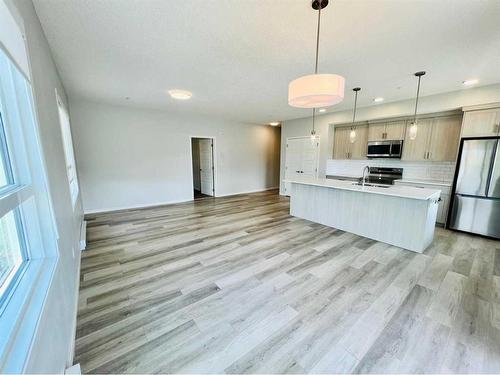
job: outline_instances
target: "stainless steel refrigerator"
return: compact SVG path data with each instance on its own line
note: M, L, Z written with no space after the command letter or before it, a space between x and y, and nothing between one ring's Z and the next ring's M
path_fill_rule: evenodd
M455 186L449 223L449 228L496 238L500 239L500 137L496 138L468 139L462 140L459 156L458 172L456 176Z

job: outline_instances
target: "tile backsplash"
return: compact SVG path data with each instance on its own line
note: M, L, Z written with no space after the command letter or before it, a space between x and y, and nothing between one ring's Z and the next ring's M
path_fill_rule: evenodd
M390 167L403 168L403 179L434 180L444 182L449 182L453 180L455 169L455 162L414 162L384 159L356 160L331 160L327 160L326 171L326 175L332 175L353 176L358 177L362 175L363 168L367 165L371 167L377 166L384 167Z

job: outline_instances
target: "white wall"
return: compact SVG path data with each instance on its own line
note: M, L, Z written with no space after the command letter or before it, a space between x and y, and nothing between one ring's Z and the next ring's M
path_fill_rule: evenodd
M279 161L279 130L269 126L246 124L200 116L180 114L98 103L71 97L72 125L85 212L106 211L134 207L154 205L191 200L193 191L190 136L215 137L216 196L221 196L278 187Z
M42 29L32 4L31 0L16 0L11 2L19 14L19 18L24 24L32 73L32 81L41 140L47 170L49 186L59 234L59 248L60 252L54 276L47 294L43 312L39 321L27 367L27 372L48 373L61 373L73 360L73 338L75 330L80 257L73 255L73 248L78 253L79 230L82 217L81 204L79 200L74 212L72 207L66 170L61 132L55 95L56 87L64 103L67 103L65 92L60 80Z
M453 92L423 97L419 100L419 114L456 110L464 106L500 102L500 84L497 84ZM321 139L319 169L318 173L319 177L325 177L327 160L331 158L333 153L333 124L342 124L352 122L352 110L327 113L317 116L315 123L316 132ZM363 121L411 115L416 101L408 100L359 108L356 115L356 121ZM280 194L283 190L283 184L285 160L286 141L287 137L305 136L310 135L312 121L310 115L308 117L285 121L282 126L280 180ZM310 113L309 109L304 113Z

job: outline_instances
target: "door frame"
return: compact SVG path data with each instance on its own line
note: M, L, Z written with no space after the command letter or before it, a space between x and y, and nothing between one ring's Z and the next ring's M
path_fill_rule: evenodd
M312 138L309 136L296 136L292 137L287 137L285 141L285 161L284 159L285 168L284 179L286 179L287 165L287 145L289 140L300 139L306 139L310 140ZM321 140L320 135L316 135L315 137L316 139L318 144L317 149L317 155L316 168L316 173L315 177L317 178L319 169L320 149L321 145ZM286 184L283 179L283 182L282 180L285 195L289 195L286 190Z
M189 148L190 152L189 154L190 166L189 171L190 169L191 191L191 200L194 200L194 182L193 167L192 169L193 164L192 151L193 153L192 144L192 139L211 139L213 147L212 148L212 156L213 172L212 176L213 180L213 196L215 199L217 190L216 186L217 180L217 164L216 141L216 136L198 135L189 135Z

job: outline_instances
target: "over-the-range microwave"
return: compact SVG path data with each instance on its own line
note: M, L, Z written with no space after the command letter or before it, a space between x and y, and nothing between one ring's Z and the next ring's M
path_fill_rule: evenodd
M385 140L383 141L369 141L367 149L367 158L401 158L402 154L403 142L402 140Z

